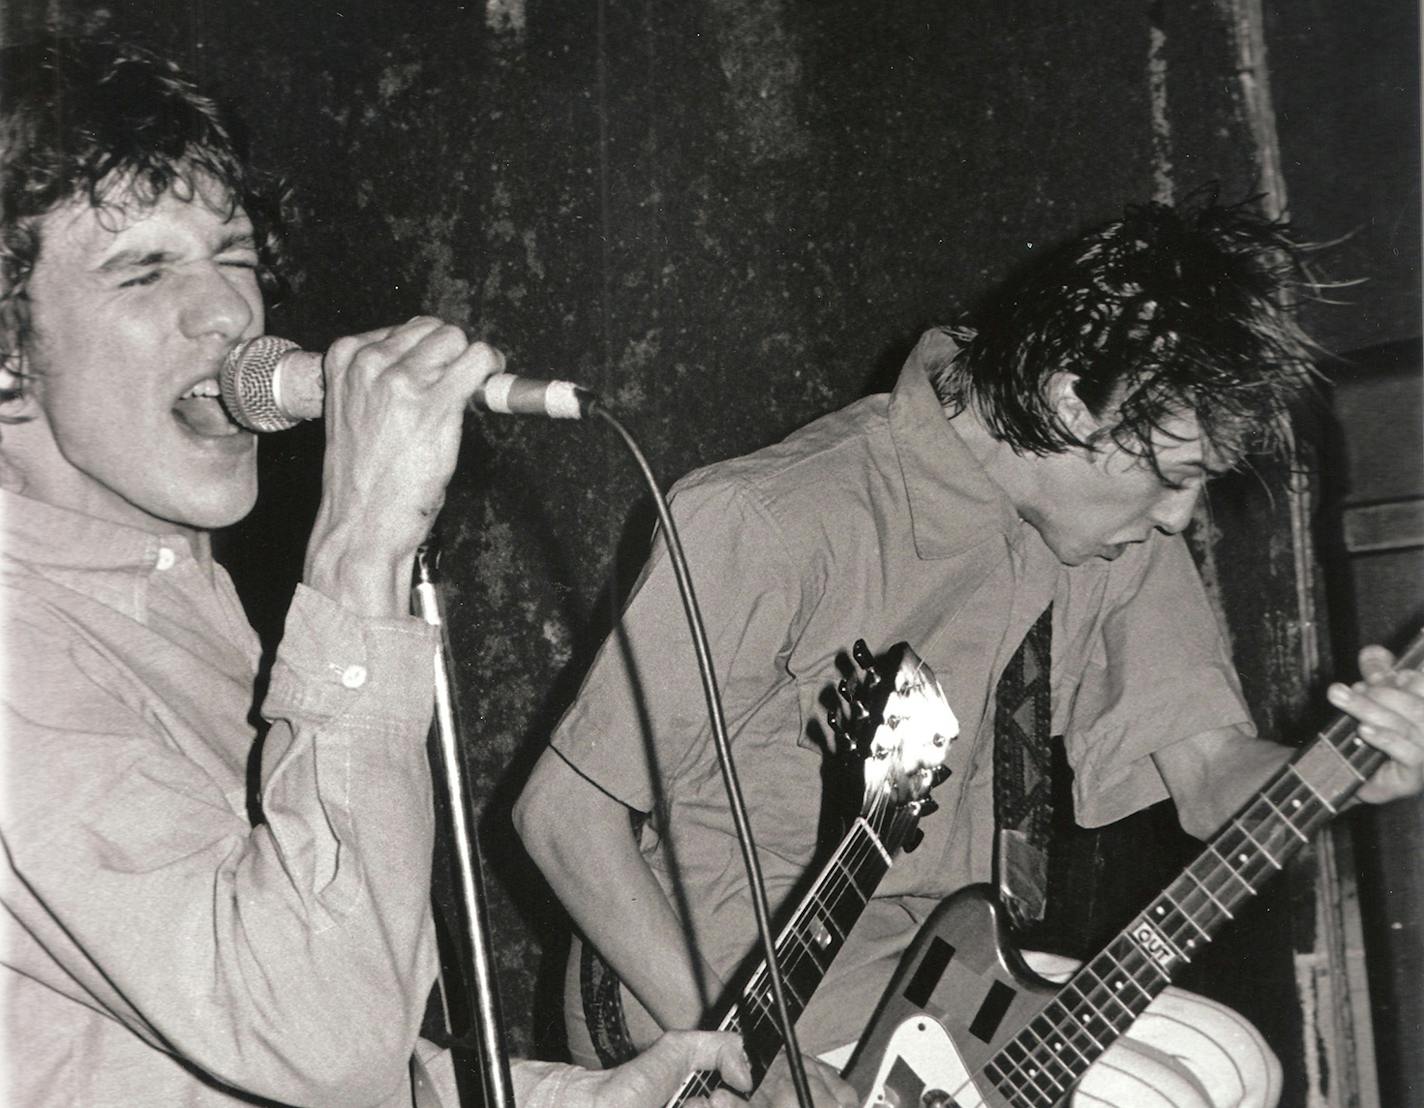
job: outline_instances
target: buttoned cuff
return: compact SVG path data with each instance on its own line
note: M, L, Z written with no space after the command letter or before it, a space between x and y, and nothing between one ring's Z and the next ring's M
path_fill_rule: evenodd
M434 660L437 630L414 616L390 619L357 616L308 586L299 584L287 617L284 635L276 659L263 713L269 719L298 715L315 723L354 713L373 724L410 724L413 703L429 704L433 696Z

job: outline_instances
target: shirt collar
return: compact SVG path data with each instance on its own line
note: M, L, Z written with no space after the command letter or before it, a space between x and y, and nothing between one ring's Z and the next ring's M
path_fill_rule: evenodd
M181 533L153 534L40 501L0 488L0 536L5 556L140 620L145 616L147 583L156 572L166 572L181 562L195 561L190 539Z
M924 560L953 557L986 541L1004 536L1014 542L1021 529L1018 515L1002 489L992 481L947 418L928 378L929 372L947 363L959 349L945 329L932 329L925 332L905 363L889 402L890 431L897 451L909 504L916 552Z

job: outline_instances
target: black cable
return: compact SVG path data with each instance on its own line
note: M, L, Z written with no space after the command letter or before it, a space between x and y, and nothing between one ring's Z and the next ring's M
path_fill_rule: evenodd
M800 1108L813 1108L793 1021L786 1004L766 900L764 885L727 735L723 711L713 669L711 654L681 544L666 500L649 465L630 432L609 412L601 400L590 397L584 405L585 414L596 414L610 424L626 444L651 490L694 644L717 755L748 879L758 931L763 947L777 1017L782 1034L789 1068Z

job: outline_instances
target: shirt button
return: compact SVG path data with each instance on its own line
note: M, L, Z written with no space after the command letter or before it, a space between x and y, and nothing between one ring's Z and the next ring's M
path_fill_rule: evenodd
M156 569L160 571L165 571L173 567L176 561L176 557L175 553L171 548L165 547L160 547L157 556L156 565Z
M347 689L355 689L361 687L366 682L368 674L365 666L354 664L345 668L341 675L341 682Z

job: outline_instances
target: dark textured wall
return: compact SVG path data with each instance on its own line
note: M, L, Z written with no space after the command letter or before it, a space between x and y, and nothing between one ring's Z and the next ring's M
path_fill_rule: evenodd
M1095 4L905 0L704 0L700 3L401 0L383 3L324 0L155 0L112 7L76 0L10 8L11 38L51 21L142 31L242 104L267 162L288 169L307 215L294 243L307 272L298 298L274 314L272 328L309 344L430 309L503 346L516 370L572 376L600 390L625 413L665 483L695 465L749 450L889 380L922 326L951 320L1032 252L1137 200L1173 197L1213 180L1232 198L1260 189L1259 130L1244 92L1235 6L1211 0L1102 0ZM465 456L442 522L467 745L480 801L504 999L516 1050L558 1048L555 984L566 921L513 842L507 806L615 612L616 596L644 556L651 515L631 464L604 429L491 419L470 421ZM1224 487L1195 537L1211 588L1224 605L1247 681L1268 726L1292 715L1301 696L1298 590L1288 504L1250 480ZM307 428L266 444L264 504L228 554L267 633L300 565L299 535L312 513L318 434ZM1274 943L1232 998L1262 1022L1291 1071L1301 1071L1288 908L1265 906L1260 944ZM1240 978L1249 955L1226 948L1222 979ZM1370 268L1391 238L1370 241L1356 268ZM1403 310L1391 299L1374 313L1398 327ZM1349 5L1319 2L1343 28Z

